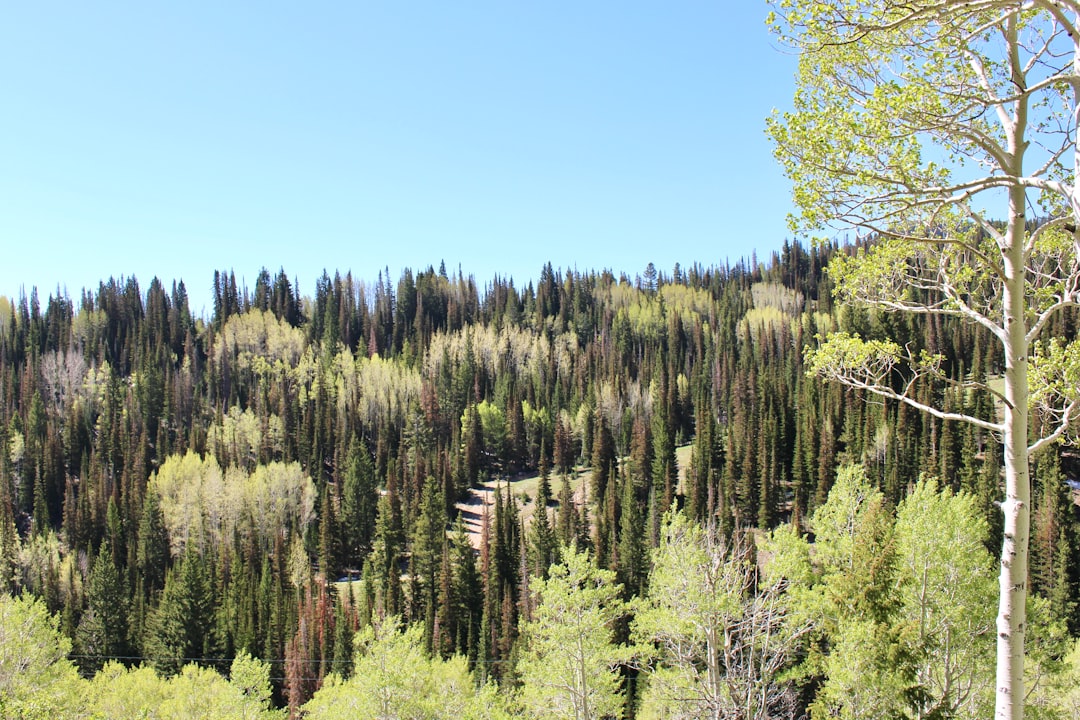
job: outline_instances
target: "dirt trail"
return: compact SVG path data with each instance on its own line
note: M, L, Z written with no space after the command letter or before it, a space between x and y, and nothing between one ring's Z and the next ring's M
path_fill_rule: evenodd
M455 504L464 523L471 542L474 548L479 549L481 537L484 510L487 506L492 516L496 485L500 486L505 494L508 488L513 496L519 499L521 514L527 525L535 509L535 498L540 476L533 474L524 474L509 480L489 481L476 488L471 488L466 499ZM579 506L584 503L584 490L592 479L592 470L579 465L570 476L571 487L575 504ZM691 446L685 445L676 449L676 457L680 486L684 478L691 454ZM562 484L562 476L554 473L549 479L553 501L552 508L558 508L557 497ZM527 502L520 503L523 495L527 498Z
M527 525L535 509L535 497L539 483L539 475L523 475L513 479L485 482L479 487L471 488L466 499L455 504L474 548L479 549L480 545L484 512L486 506L493 522L495 491L497 485L505 495L508 490L519 502L520 513ZM571 474L570 479L575 505L581 505L584 500L583 490L592 474L590 470L581 470ZM552 508L558 508L557 496L562 483L562 475L554 475L549 478L553 500ZM523 496L528 499L523 502Z

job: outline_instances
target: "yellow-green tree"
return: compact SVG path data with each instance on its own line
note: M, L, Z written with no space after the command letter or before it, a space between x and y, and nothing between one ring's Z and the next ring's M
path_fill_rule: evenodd
M540 598L532 620L525 624L523 631L526 649L520 665L521 678L524 684L522 698L527 711L534 717L586 720L620 715L624 703L618 667L629 659L627 651L614 643L613 623L625 615L628 609L621 598L622 586L615 583L615 572L597 568L587 553L570 546L562 550L562 563L550 567L548 579L534 578L529 588Z
M802 651L803 638L814 624L790 613L791 598L785 595L786 581L778 576L771 582L759 578L749 538L726 539L714 528L704 528L677 511L667 517L658 547L654 552L647 596L638 608L631 627L645 663L647 682L640 716L647 718L788 718L797 716L794 685L780 676Z
M944 358L880 337L833 334L809 359L810 368L821 375L905 403L942 420L963 420L1001 437L1004 448L1004 528L999 577L996 718L1022 719L1030 503L1029 456L1066 437L1080 405L1080 346L1044 337L1051 322L1065 309L1080 303L1080 198L1076 191L1076 114L1080 106L1080 4L1072 0L920 0L916 2L848 0L773 0L770 20L778 35L800 53L799 75L792 111L772 118L769 126L801 216L792 223L799 230L851 228L878 241L853 257L842 257L830 268L839 300L891 311L958 317L995 340L1005 360L1000 390L976 377L955 382L996 397L1002 413L991 419L955 411L915 393L926 382L947 382Z
M43 602L29 595L18 596L0 595L0 717L41 719L78 714L81 704L80 680L74 665L66 658L71 649L71 642L60 633L57 618L50 616Z
M313 720L330 720L358 718L414 718L418 720L495 720L508 717L503 710L503 704L492 686L486 685L478 689L465 656L454 656L446 660L428 655L424 648L423 627L417 624L401 630L399 620L390 615L373 627L369 626L356 637L355 671L348 681L335 674L328 675L321 688L303 708L304 716Z

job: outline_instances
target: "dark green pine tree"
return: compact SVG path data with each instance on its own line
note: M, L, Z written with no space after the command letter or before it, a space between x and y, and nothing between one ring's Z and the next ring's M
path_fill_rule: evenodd
M437 580L446 538L446 516L441 484L432 476L427 477L419 513L414 527L412 539L412 552L410 557L412 594L410 614L413 620L423 620L425 644L430 653L432 646L434 633Z
M979 482L979 491L976 496L988 522L990 530L987 539L987 547L994 555L1000 551L1003 539L1003 515L997 505L1002 492L1003 480L1002 473L1003 449L993 436L986 436L984 443L983 460Z
M125 533L119 510L113 496L110 496L107 506L106 513L106 539L111 549L113 556L113 562L119 565L122 559L127 553L123 552Z
M958 473L959 484L961 490L973 495L977 495L979 474L981 463L979 462L978 429L970 424L964 424L961 431L962 435L960 457L960 467Z
M959 454L957 434L962 432L961 428L958 423L951 421L942 421L939 439L939 459L940 469L938 473L943 485L948 485L955 491L960 489L960 477L961 459ZM944 400L944 412L957 412L955 394L951 392L946 392Z
M1070 632L1075 636L1080 623L1080 618L1078 618L1076 557L1077 541L1075 526L1071 521L1059 527L1058 539L1055 549L1052 568L1054 581L1048 595L1053 616L1065 619Z
M224 583L217 615L219 624L221 628L220 637L228 639L228 650L232 653L243 650L253 653L257 652L258 646L257 631L258 607L258 578L256 574L257 562L246 561L243 554L236 552L232 554L230 568Z
M32 536L37 536L45 534L46 529L49 528L49 517L45 482L39 469L35 475L33 498L32 529Z
M623 481L617 560L617 579L623 584L625 592L632 596L641 595L644 591L648 570L648 555L646 544L648 538L645 525L645 518L642 512L642 504L635 490L633 478L627 475Z
M10 490L10 486L3 473L4 465L4 459L0 457L0 593L11 593L14 589L17 560L18 533L14 522L13 505ZM0 456L6 455L0 451Z
M480 627L484 598L482 581L477 565L477 559L471 542L465 531L465 527L460 517L456 522L451 544L452 553L453 581L452 593L454 598L457 626L455 646L458 652L465 653L471 658L476 658L476 643L480 633Z
M627 473L637 492L644 496L653 481L653 466L654 462L653 449L653 439L649 427L640 416L634 420L631 431L630 458L629 468Z
M485 599L483 606L477 646L476 661L479 684L486 684L492 676L498 677L497 661L493 656L493 647L491 623L491 600ZM485 593L485 598L489 597L491 593Z
M552 500L548 467L541 444L540 477L532 520L529 532L531 575L546 578L549 566L557 561L558 549L558 541L550 520L548 507Z
M76 656L81 670L88 675L95 673L108 659L126 659L130 654L128 616L129 605L127 588L119 571L114 563L107 540L102 546L94 562L87 581L86 594L87 607L80 620L76 634Z
M464 411L461 417L461 451L463 471L461 477L461 483L457 488L458 496L463 496L468 490L478 482L483 461L483 437L481 420L475 404L470 403Z
M140 588L146 599L156 595L164 586L169 555L169 540L157 493L149 487L144 498L138 533L136 558Z
M454 653L476 658L476 639L479 633L483 600L483 585L476 564L476 555L460 515L456 521L443 553L443 558L440 571L435 650L446 658Z
M606 491L603 497L598 500L595 525L592 529L592 546L595 551L596 564L600 567L606 569L612 569L615 565L616 543L618 527L618 511L619 497L615 490L618 484L616 471L612 468L607 472Z
M590 489L591 499L598 510L602 505L607 494L607 486L613 470L617 465L617 460L614 439L607 421L602 413L598 413L597 425L594 435L592 458L592 485Z
M373 459L365 441L354 438L350 441L343 484L341 515L342 532L345 543L345 562L352 568L358 568L366 555L370 550L379 496L376 484L376 473Z
M33 480L33 484L22 486L28 490L32 488L32 492L26 495L31 504L22 504L25 509L33 508L34 532L39 533L49 524L46 486L43 474L44 468L45 439L47 428L46 414L40 393L35 389L31 399L26 421L25 444L24 478Z
M555 534L560 545L569 545L576 540L578 534L577 521L577 513L568 476L563 475L558 497L558 510L556 518Z
M667 411L662 404L658 410L654 404L651 434L652 443L651 474L653 483L662 490L658 495L660 500L659 511L662 516L674 501L678 480L678 470L675 451L675 437L673 424L669 420Z
M331 581L337 577L337 572L340 566L338 547L339 534L337 514L335 510L332 493L334 489L328 484L324 483L322 490L322 499L319 517L319 540L318 555L319 571L327 581Z
M190 661L206 661L215 651L215 643L211 632L214 616L214 608L211 583L202 557L190 545L178 566L168 573L160 603L147 620L144 653L149 657L151 665L162 674L173 675Z
M1076 606L1075 598L1076 580L1076 530L1070 494L1061 470L1059 455L1050 450L1039 457L1035 466L1036 504L1033 513L1030 570L1032 589L1051 601L1054 617L1066 619L1072 626L1075 622Z
M433 629L432 654L441 657L448 657L454 653L455 637L455 624L457 619L454 615L453 598L453 569L451 565L451 542L444 543L437 583L438 594L435 611L435 624Z
M339 597L334 606L334 634L332 664L330 670L346 680L352 673L353 651L353 640L355 632L355 614L350 605Z
M376 593L374 608L379 616L396 615L402 611L401 596L401 575L398 564L403 548L403 535L400 506L397 501L396 492L390 492L380 497L373 543L371 571Z
M714 435L717 428L711 412L708 407L708 399L701 396L698 401L696 422L697 432L693 443L691 465L687 473L684 493L686 498L688 515L696 519L704 519L708 510L708 484L713 457ZM730 508L721 508L721 511L730 515ZM661 482L657 477L657 483Z

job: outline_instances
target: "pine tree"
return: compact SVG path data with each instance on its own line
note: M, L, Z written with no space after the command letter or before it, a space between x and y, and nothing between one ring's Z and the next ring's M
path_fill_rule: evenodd
M411 599L411 614L414 619L423 621L425 646L431 652L434 632L437 578L446 538L445 534L446 526L445 506L440 483L432 476L428 476L420 509L412 536L411 569L410 574L413 586L413 595Z
M13 505L8 480L3 476L4 461L0 457L0 594L10 593L14 590L17 561L17 554L19 542L17 529L14 522ZM5 446L0 445L0 455L4 455ZM0 442L4 439L0 434Z
M645 543L648 538L645 525L645 519L641 510L641 503L635 491L634 483L632 477L625 477L623 481L617 561L617 578L629 595L640 595L644 589L648 568L648 555Z
M651 478L653 483L661 489L659 510L662 515L673 503L678 480L678 470L675 452L674 432L668 408L654 397L654 408L651 431L652 450L651 455Z
M108 542L102 546L95 560L86 585L87 606L78 627L75 639L80 667L84 673L93 674L109 659L124 659L129 655L128 612L129 608L128 595L122 576L114 563Z
M144 650L154 668L164 674L172 675L178 672L183 665L192 660L206 661L216 651L216 640L211 633L214 611L212 588L203 559L190 544L179 565L168 573L160 603L147 622Z
M578 532L576 525L577 513L568 476L563 475L558 497L559 506L556 519L556 535L560 545L569 545L576 539Z
M592 485L591 490L592 498L599 508L607 493L607 486L611 476L612 470L617 464L615 445L608 422L602 414L598 414L598 421L594 436L592 459Z
M546 461L542 461L540 478L530 531L530 540L531 574L538 577L546 577L548 568L552 563L557 561L557 542L556 533L551 524L548 507L551 501L551 492Z
M336 578L340 564L338 552L338 541L339 535L337 514L334 506L331 487L324 483L322 490L322 499L319 520L319 541L318 554L319 572L327 582Z
M376 586L376 607L379 617L398 614L401 610L401 585L398 564L403 545L400 512L395 499L389 493L380 498L378 509L371 559L372 563L372 579Z
M143 503L143 509L139 524L136 558L139 582L144 598L150 598L164 587L167 563L169 558L169 541L157 494L151 486L147 491Z
M350 441L343 484L341 518L346 547L344 560L352 567L358 567L370 548L378 501L375 467L366 442L353 437Z
M349 603L340 597L334 606L334 634L332 664L330 670L346 680L352 674L353 653L354 649L353 640L355 633L355 615Z

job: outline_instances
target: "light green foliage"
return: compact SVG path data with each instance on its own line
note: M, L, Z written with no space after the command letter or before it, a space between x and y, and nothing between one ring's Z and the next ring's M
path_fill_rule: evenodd
M570 546L562 549L563 563L550 567L548 580L533 578L529 588L540 598L532 620L523 626L525 649L519 668L523 684L522 701L530 716L546 718L573 718L577 720L591 720L621 713L623 701L617 667L629 659L627 650L613 644L612 623L626 614L627 608L621 597L621 586L614 583L614 572L596 568L588 554Z
M42 600L27 595L16 597L0 594L0 716L14 718L46 718L78 715L80 706L79 678L75 668L66 656L71 651L71 643L59 630L57 618L50 616Z
M505 450L507 435L506 419L502 410L494 403L484 400L476 406L476 411L480 421L483 439L484 451L491 456L501 459Z
M815 536L813 560L820 573L820 582L830 589L824 600L831 606L824 610L837 622L852 615L880 616L885 612L880 604L890 601L888 589L892 578L891 520L885 508L883 495L869 484L861 466L848 466L840 469L826 503L816 510L811 521Z
M891 340L872 339L868 340L846 332L834 332L827 335L827 341L817 348L806 348L805 359L808 374L831 378L859 388L868 390L881 385L887 385L896 370L905 366L923 377L941 377L941 365L943 358L939 355L932 355L923 351L917 355L912 354Z
M635 335L645 338L656 338L662 332L669 313L677 313L684 323L692 324L703 317L708 317L710 313L711 299L706 291L677 283L665 283L657 293L640 290L631 285L623 283L612 283L605 288L611 307L615 309L617 318L621 317Z
M270 720L284 717L284 711L269 710L266 701L269 694L268 679L265 686L266 698L246 692L245 688L227 680L214 670L187 664L176 677L164 679L148 667L126 669L117 663L109 663L89 682L87 695L91 718L153 718L157 720ZM244 662L261 664L263 671L253 668L256 674L267 674L267 665L247 658Z
M247 699L256 706L266 709L270 707L272 690L270 682L270 664L253 657L245 650L236 655L231 665L229 682L234 687Z
M997 54L1001 46L966 36L997 13L922 13L903 3L871 3L836 0L827 3L774 2L770 19L778 35L802 50L793 112L773 116L768 128L778 146L777 156L794 182L802 217L796 228L816 228L834 220L851 223L880 218L911 221L931 217L936 205L917 207L911 199L937 188L946 202L951 179L967 162L995 164L991 143L1003 142L1002 132L987 109L987 96L1008 97L1009 74ZM970 51L983 68L990 92L982 93L969 63ZM923 153L923 145L941 146L944 156ZM958 131L969 128L968 138Z
M478 689L465 657L456 656L447 660L429 657L423 647L423 628L416 624L401 632L398 619L392 616L381 621L376 627L368 627L353 639L357 649L353 676L347 681L334 674L327 677L322 687L303 708L306 717L312 720L351 720L355 718L407 718L413 720L456 720L460 718L499 718L508 717L500 710L502 703L489 686Z
M237 369L251 371L261 374L296 366L305 348L305 337L303 329L293 327L283 319L278 319L273 313L256 309L246 313L231 315L215 340L212 352L219 363L236 363Z
M889 638L882 638L882 626L871 620L854 618L845 621L832 638L830 651L823 661L822 667L827 677L811 706L812 718L841 718L845 720L872 720L878 718L905 718L904 694L910 685L903 668L898 666L897 658L884 651L883 644L890 645Z
M275 536L280 534L286 538L295 533L302 536L313 519L316 491L311 477L304 473L299 463L295 462L284 463L273 462L256 468L246 479L243 486L243 509L252 523L250 529L266 549L272 548Z
M1063 417L1062 408L1068 408L1080 401L1080 342L1067 342L1060 338L1053 338L1036 345L1034 354L1029 364L1029 376L1032 388L1031 403L1046 416L1060 421ZM1069 428L1069 436L1075 440L1076 428L1074 422Z
M1070 648L1053 674L1043 678L1037 683L1033 682L1028 699L1028 716L1040 720L1071 720L1080 716L1080 640L1073 640Z
M54 596L57 590L56 579L66 576L61 570L72 561L70 554L62 554L60 539L50 528L47 532L34 534L17 545L17 563L20 576L19 581L24 588L39 596L45 597ZM81 588L75 587L69 589L77 594L81 593ZM75 582L81 585L78 574Z
M859 467L842 468L825 504L817 509L810 521L816 537L812 547L790 527L782 527L773 532L764 547L768 562L766 575L770 583L788 582L792 619L811 625L815 634L809 644L800 674L822 680L812 708L813 716L850 718L893 717L901 712L905 669L899 666L896 639L889 625L895 610L891 597L894 560L891 548L891 519L884 507L881 493L871 488Z
M535 407L527 400L522 400L522 413L525 421L527 434L530 445L539 448L542 439L550 436L553 431L553 423L550 410L546 407Z
M762 282L751 285L751 294L753 305L739 322L739 337L758 339L764 331L787 324L793 331L798 325L798 317L803 307L803 298L801 294L779 283L766 283Z
M92 718L117 718L162 717L159 713L167 698L167 684L151 667L126 668L118 662L113 661L106 664L90 681L87 694Z
M706 290L682 284L675 283L673 284L666 284L661 288L660 293L666 307L670 310L674 310L689 318L708 317L712 304L710 295Z
M993 703L993 600L996 590L993 561L985 549L987 526L972 497L938 488L934 480L921 480L897 509L895 521L884 506L881 494L869 486L859 467L842 468L826 503L814 513L811 523L815 536L812 546L787 525L774 531L765 546L769 582L786 578L793 617L814 621L819 635L811 644L801 671L822 681L811 710L815 718L939 717L986 718ZM1036 634L1045 637L1042 623Z
M813 717L871 718L900 716L904 704L902 692L908 685L907 668L903 666L893 621L896 615L896 600L893 594L895 559L892 543L892 520L884 506L883 495L869 485L860 466L842 468L825 504L815 511L811 523L816 536L812 555L817 583L799 599L807 604L802 610L817 618L828 643L813 645L806 669L822 674L825 679L811 708Z
M263 548L270 549L278 532L288 538L294 531L302 534L314 517L315 490L311 479L296 462L287 463L275 462L258 466L250 473L233 466L223 473L214 456L208 454L204 459L190 451L183 456L171 455L150 479L149 486L157 495L174 557L180 555L190 542L201 552L217 546L223 538L254 536Z
M759 282L751 285L751 294L754 308L772 307L789 315L796 315L802 310L803 302L802 294L780 283L772 282Z
M992 708L994 600L996 595L995 568L985 546L988 527L971 496L938 489L933 479L920 481L897 509L895 536L901 617L907 621L903 636L914 660L915 678L924 696L918 707L924 717L935 711L954 717L987 717Z
M174 455L167 458L158 471L150 477L148 485L157 495L161 512L169 535L171 552L175 556L181 555L188 544L193 543L200 551L208 547L210 540L221 540L221 522L214 522L205 516L210 512L217 513L223 509L225 488L223 472L212 454L203 458L189 450L184 456Z
M404 424L408 409L421 398L421 376L415 369L407 366L401 360L384 360L377 355L370 358L360 356L355 363L355 384L350 383L344 386L345 391L339 397L346 398L349 391L355 393L356 412L369 424L390 423Z
M19 430L14 430L9 437L7 450L11 464L18 471L25 458L26 449L24 435Z
M221 459L225 465L236 464L250 471L258 464L264 448L272 458L280 458L284 448L284 425L279 415L271 414L264 418L257 418L250 408L241 411L238 406L234 406L209 428L207 435L207 448L210 454Z
M14 317L14 309L11 300L6 296L0 295L0 331L6 330L10 325Z
M755 585L758 578L751 549L737 542L733 545L688 520L682 513L672 513L665 524L660 545L654 553L648 596L638 609L632 625L632 635L643 657L656 657L647 667L648 678L640 716L646 718L758 717L786 717L795 711L793 689L779 678L812 625L790 615L782 577Z
M449 362L452 368L467 366L474 362L478 364L490 375L511 371L523 376L541 378L550 371L549 362L553 362L556 377L561 381L568 381L573 377L575 361L579 357L580 349L578 338L574 332L559 333L551 336L545 333L536 333L520 326L505 324L500 327L493 325L475 325L461 331L450 333L436 333L432 338L424 363L424 376L435 377L442 371L444 363Z
M1066 710L1075 703L1076 697L1072 690L1078 677L1076 670L1075 639L1069 636L1064 619L1054 613L1051 603L1046 599L1034 594L1028 596L1027 617L1030 626L1028 634L1027 655L1025 666L1025 712L1036 719L1072 720L1078 716Z
M738 331L740 339L758 341L767 331L781 327L786 324L792 327L796 326L794 320L776 307L767 306L759 308L757 307L749 309L739 322Z

